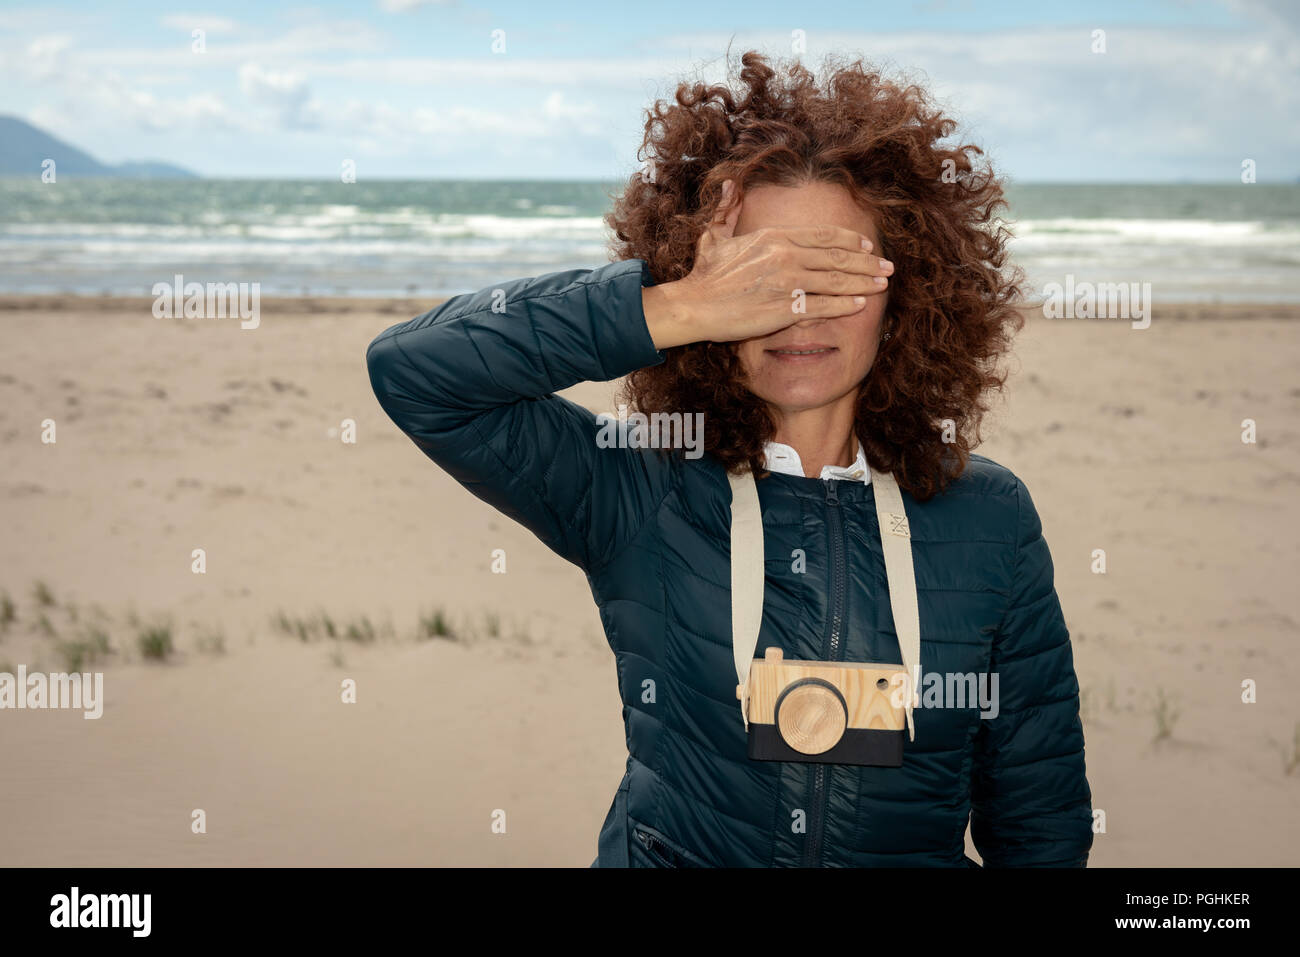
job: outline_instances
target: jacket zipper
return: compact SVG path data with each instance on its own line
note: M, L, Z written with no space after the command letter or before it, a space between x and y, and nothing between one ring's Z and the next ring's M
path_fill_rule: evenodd
M830 535L830 605L824 647L824 660L836 662L840 658L846 590L845 551L844 531L835 479L826 479L826 498ZM810 765L809 786L813 796L812 809L809 824L809 837L805 858L805 866L817 867L821 865L825 813L828 801L825 792L826 764Z
M676 856L665 844L653 836L638 829L635 833L647 850L658 857L667 867L677 867Z

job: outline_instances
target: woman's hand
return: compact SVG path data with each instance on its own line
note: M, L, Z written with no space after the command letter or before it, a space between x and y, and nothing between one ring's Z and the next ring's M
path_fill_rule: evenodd
M733 182L726 181L718 216L700 237L692 272L681 280L643 288L642 297L647 325L656 348L662 349L697 341L733 341L768 335L805 319L842 317L860 311L868 296L884 292L890 268L881 267L882 260L870 253L872 243L860 233L834 226L767 227L737 236L733 235L743 200L727 208L734 191Z

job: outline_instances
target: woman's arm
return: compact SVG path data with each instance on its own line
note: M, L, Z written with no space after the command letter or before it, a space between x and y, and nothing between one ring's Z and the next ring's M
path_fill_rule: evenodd
M1024 484L1017 478L1018 512L1015 572L1009 608L996 637L990 669L998 674L999 712L996 718L982 721L976 737L971 820L972 839L986 867L1085 866L1092 843L1091 793L1085 774L1083 730L1079 715L1078 685L1067 630L1053 582L1053 566L1037 512Z
M577 270L505 283L499 287L453 298L427 313L387 329L368 346L367 359L372 385L382 407L421 450L475 495L527 527L558 554L588 570L603 563L636 534L644 517L662 500L670 480L667 464L659 455L597 445L597 417L588 410L553 393L583 381L608 381L664 359L650 335L642 309L642 289L653 282L642 260L629 260L590 270Z

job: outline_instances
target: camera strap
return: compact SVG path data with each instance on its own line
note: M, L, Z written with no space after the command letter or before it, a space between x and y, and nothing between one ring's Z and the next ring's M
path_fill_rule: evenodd
M751 471L739 475L727 474L732 491L731 520L731 585L733 654L738 681L742 719L748 732L749 677L761 626L765 584L765 561L762 519L756 484ZM884 557L890 601L904 671L909 678L909 691L904 697L909 739L915 740L913 709L917 697L915 690L921 676L919 614L908 519L900 490L892 474L871 469L871 479Z

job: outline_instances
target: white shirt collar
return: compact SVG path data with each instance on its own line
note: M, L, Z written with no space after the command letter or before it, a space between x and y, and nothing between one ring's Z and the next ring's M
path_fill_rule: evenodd
M770 471L801 477L805 477L800 457L795 449L787 445L769 441L764 448L766 468ZM857 444L857 453L855 461L847 467L828 465L823 467L820 478L853 481L860 481L864 484L870 484L870 470L860 440Z

